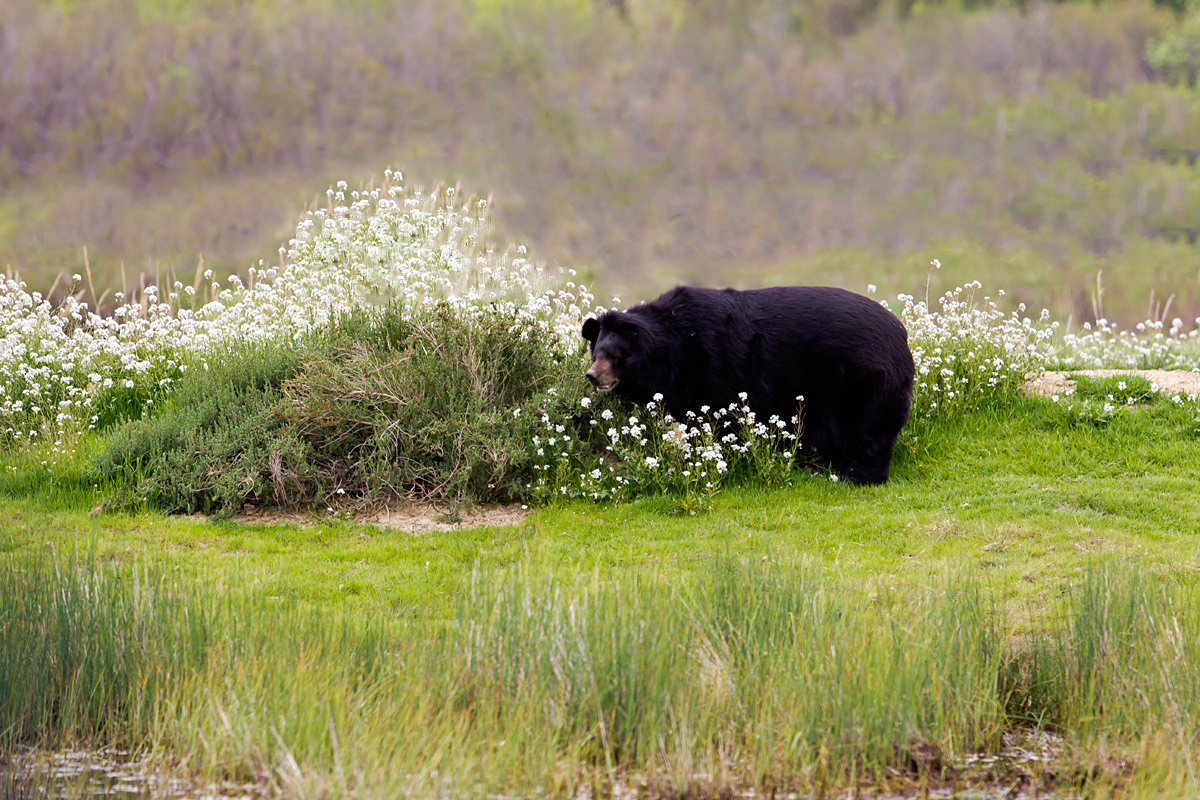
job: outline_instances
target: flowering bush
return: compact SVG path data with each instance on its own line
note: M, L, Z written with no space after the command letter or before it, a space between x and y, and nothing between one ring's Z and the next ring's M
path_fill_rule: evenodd
M328 206L304 215L275 268L258 267L223 284L207 271L192 286L149 287L102 317L72 294L56 305L11 277L0 284L0 445L47 438L65 449L70 432L149 416L186 376L247 354L260 345L305 351L295 364L265 360L271 391L226 367L228 407L251 408L263 421L253 437L239 427L210 425L226 412L200 409L217 403L199 380L172 400L197 407L156 427L156 439L140 429L121 429L107 461L113 473L142 470L146 459L175 448L154 474L164 483L154 491L182 507L232 506L249 498L302 503L352 495L362 501L381 491L429 496L458 492L489 499L625 501L651 492L676 495L688 511L700 508L734 475L775 483L788 481L800 450L801 397L794 420L760 419L743 403L673 419L658 398L644 409L584 395L582 322L595 300L571 271L549 270L530 261L522 247L495 249L484 202L459 203L455 190L405 191L399 174L388 171L382 187L350 192L344 181L328 191ZM1077 366L1197 366L1200 332L1151 322L1120 332L1105 322L1059 339L1046 311L1035 320L1018 311L1005 314L976 281L946 293L935 304L899 296L916 368L913 417L925 421L1010 397L1050 362ZM209 461L188 487L174 485L200 458L179 448L200 443L242 469ZM230 477L214 489L211 476Z
M1137 324L1133 330L1121 330L1104 319L1098 320L1096 324L1084 323L1082 333L1066 333L1057 345L1047 349L1049 362L1063 369L1194 369L1200 366L1200 316L1191 331L1185 331L1183 321L1176 317L1167 328L1162 320L1148 320Z
M441 305L464 319L481 312L511 317L513 333L563 355L579 351L577 331L594 298L573 280L574 271L559 272L531 263L520 246L498 251L490 245L491 229L483 200L457 206L454 188L428 194L404 191L400 174L388 170L382 188L351 192L344 181L328 191L329 207L305 214L288 245L280 250L282 267L251 267L246 283L234 275L225 286L208 270L189 287L176 280L164 298L158 286L148 286L135 301L122 297L110 316L101 316L71 294L57 306L12 277L0 284L0 441L9 442L33 438L76 424L86 427L124 416L138 416L166 392L191 362L203 369L215 349L266 341L302 342L306 336L355 308L393 306L414 314Z
M590 310L593 295L574 281L575 271L548 270L527 260L524 245L497 252L491 242L493 230L486 216L486 201L478 200L456 208L454 188L427 195L418 190L406 194L399 183L401 175L388 170L383 188L348 193L345 181L328 190L329 208L310 212L299 222L295 236L280 253L284 266L265 270L251 268L249 287L235 280L234 291L223 297L208 334L247 339L290 337L298 342L306 333L354 307L393 305L412 313L444 305L464 319L479 313L497 313L514 317L513 330L523 337L540 337L549 349L565 354L578 351L578 332L585 310Z
M715 410L705 407L679 421L665 411L660 393L643 409L632 410L605 397L597 401L582 396L575 414L557 418L546 410L540 410L541 431L535 437L534 479L527 487L536 501L547 503L559 498L582 498L597 501L625 501L649 494L669 494L679 497L682 509L691 513L704 508L731 476L751 477L767 484L782 483L790 476L801 447L799 440L800 412L789 421L774 417L762 422L746 404L744 392L739 403Z
M39 439L49 434L60 441L67 431L121 413L139 413L167 391L173 380L185 369L180 338L169 330L170 310L158 302L156 287L148 287L141 303L120 305L110 317L100 317L70 295L57 306L37 293L29 293L24 282L9 277L0 284L0 444Z
M917 301L910 295L900 295L902 320L907 328L916 369L912 415L925 418L973 408L998 396L1015 393L1030 375L1040 372L1045 362L1045 347L1058 325L1049 321L1049 312L1044 310L1036 321L1024 316L1025 307L1021 304L1016 312L1005 314L990 297L977 298L981 285L977 280L946 293L938 300L938 309L931 308L927 301Z
M1006 315L990 297L977 297L982 285L977 280L942 295L935 309L909 295L900 295L900 315L907 328L916 368L913 415L926 418L971 408L1015 393L1028 380L1035 380L1049 366L1065 369L1195 369L1200 368L1200 317L1195 328L1187 332L1177 317L1167 329L1161 321L1140 322L1133 330L1122 330L1102 319L1094 325L1085 322L1082 332L1056 335L1059 325L1044 309L1035 320L1025 315L1025 305Z

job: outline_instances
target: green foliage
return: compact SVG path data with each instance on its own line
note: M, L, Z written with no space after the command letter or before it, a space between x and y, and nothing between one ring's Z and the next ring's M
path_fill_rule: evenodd
M1195 422L1200 422L1200 408L1195 394L1181 393L1173 395L1168 403L1162 396L1157 386L1142 376L1122 374L1106 377L1099 377L1086 373L1069 376L1076 383L1063 394L1050 397L1058 415L1056 421L1058 425L1104 428L1118 419L1133 416L1140 419L1133 423L1148 427L1154 425L1144 421L1146 409L1152 406L1163 406L1165 415L1178 422L1189 417ZM1193 436L1200 431L1199 427L1189 431Z
M365 499L402 496L506 501L520 495L530 474L529 431L533 423L514 416L513 409L537 404L569 374L579 382L574 359L560 361L513 317L491 311L466 320L445 308L406 319L394 308L381 313L362 311L341 319L329 334L328 355L314 360L284 388L283 416L290 430L309 446L327 490Z
M118 504L146 504L170 512L233 513L246 502L269 500L284 506L313 496L315 477L305 444L283 426L280 413L282 383L299 371L305 353L278 344L236 349L194 367L182 378L167 408L153 416L129 422L113 430L105 439L105 448L95 459L94 470L97 477L121 487L114 499Z
M1076 382L1074 396L1081 400L1092 400L1101 399L1115 404L1128 405L1154 402L1159 396L1154 390L1149 379L1139 375L1124 375L1105 377L1100 377L1084 374L1073 374L1068 377Z
M1196 240L1195 93L1146 79L1146 45L1181 23L1149 3L1061 3L1026 14L1017 2L926 2L908 10L870 0L622 3L395 0L207 2L97 0L63 9L39 0L12 0L0 7L0 27L14 31L0 74L8 122L0 135L0 251L39 288L48 288L56 272L78 266L85 243L101 287L146 273L192 270L199 253L220 271L237 270L274 253L293 213L332 177L394 163L427 183L451 174L479 192L497 191L503 228L564 263L597 265L612 291L649 293L677 279L754 285L763 264L790 282L830 282L821 265L849 251L868 252L880 263L927 262L935 242L972 243L1014 269L997 283L1041 298L1062 314L1089 315L1093 263L1130 279L1128 291L1110 297L1109 318L1132 321L1147 301L1147 285L1189 319L1200 307L1193 270ZM1173 242L1177 253L1143 264L1139 254ZM626 7L627 18L596 9Z
M474 573L449 626L403 628L385 613L356 618L281 603L267 605L144 565L131 570L78 562L8 558L0 568L0 617L14 622L1 628L0 741L6 748L57 736L166 746L197 769L217 768L245 779L284 780L289 763L302 764L308 781L330 773L339 759L353 759L361 790L389 795L389 776L403 775L406 782L481 780L488 788L537 788L556 778L574 784L632 769L655 778L671 763L707 762L712 744L739 761L733 781L749 784L769 778L797 787L842 781L857 768L883 775L887 766L904 768L913 736L960 749L986 744L997 737L1004 710L993 690L999 663L999 630L982 610L979 594L954 587L915 598L869 601L859 591L793 566L718 562L696 590L653 580L546 580L538 575Z
M1062 618L1051 622L1050 635L1032 638L1012 661L1007 679L1009 702L1018 714L1078 732L1079 739L1094 741L1107 736L1131 740L1158 728L1186 741L1200 725L1200 681L1193 679L1200 664L1200 640L1188 633L1200 625L1200 598L1192 582L1182 591L1127 566L1109 562L1091 568L1071 596L1069 608Z
M1189 13L1175 25L1165 31L1161 38L1149 44L1146 55L1148 63L1168 81L1172 83L1195 88L1200 80L1200 7Z

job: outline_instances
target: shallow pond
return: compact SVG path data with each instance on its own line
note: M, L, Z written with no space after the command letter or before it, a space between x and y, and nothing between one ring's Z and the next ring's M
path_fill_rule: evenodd
M19 752L0 765L0 798L60 800L206 800L251 800L259 796L254 785L204 786L169 775L147 765L143 759L130 752L111 750L90 751L70 750L52 752L28 750Z
M0 800L258 800L268 794L255 784L203 785L161 772L133 753L113 750L90 751L72 750L52 752L28 750L20 752L0 764ZM959 798L963 800L1072 800L1070 795L1045 791L1047 772L1061 750L1061 739L1045 732L1006 733L1002 751L991 753L975 753L947 760L940 769L948 778L940 785L902 794L875 793L862 789L826 798L870 798L874 800L923 800L930 798ZM752 790L739 792L703 790L694 792L697 799L707 795L713 800L765 800L765 794ZM662 793L639 791L624 785L613 788L605 800L657 800ZM810 800L810 794L773 794L773 800ZM584 791L572 800L597 800ZM519 800L511 797L493 795L490 800ZM699 786L704 786L704 776L697 776ZM694 794L685 790L684 797Z

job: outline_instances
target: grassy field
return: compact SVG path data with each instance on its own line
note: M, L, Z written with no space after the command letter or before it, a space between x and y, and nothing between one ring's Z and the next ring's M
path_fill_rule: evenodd
M300 219L281 268L253 272L245 284L212 276L143 291L103 317L69 298L55 305L9 279L0 291L0 753L25 748L131 752L164 770L284 797L598 796L630 790L651 797L727 797L731 794L1046 787L1106 798L1195 793L1200 717L1200 476L1200 394L1159 395L1146 377L1081 375L1088 366L1197 369L1200 335L1179 323L1064 333L1050 315L1003 310L973 281L941 297L900 296L889 305L906 327L916 373L911 414L884 487L854 488L802 449L795 461L786 420L755 420L751 404L680 420L587 391L579 330L595 299L575 273L545 268L519 247L495 247L485 203L449 191L425 195L394 176L366 193L335 185L327 206ZM516 525L414 534L354 523L355 513L416 496L451 518L473 503L507 501L533 507ZM1072 395L1030 397L1022 385L1052 366L1077 371ZM246 503L300 513L287 525L232 521ZM1042 741L1048 761L979 762ZM35 786L3 772L0 794L41 791Z
M162 761L208 777L256 781L288 795L381 796L498 791L566 793L617 782L666 796L741 786L821 792L836 787L955 785L955 759L1000 747L1000 734L1040 722L1063 737L1064 750L1049 768L994 777L1083 790L1088 796L1155 796L1164 791L1194 792L1200 666L1191 633L1200 619L1200 441L1193 416L1164 399L1130 407L1099 425L1044 399L1027 399L1006 410L910 428L887 486L861 489L799 470L788 487L729 487L701 516L681 516L666 497L607 507L576 503L536 510L519 526L409 535L315 514L304 524L244 524L141 513L91 513L106 491L91 485L80 460L40 464L37 454L8 457L0 476L0 639L4 639L4 740L53 746L75 741L150 748Z
M21 460L5 466L0 487L6 497L3 546L10 551L53 546L61 553L77 548L108 558L146 557L212 577L249 568L262 592L317 603L336 602L421 616L448 614L458 587L478 563L492 570L531 560L552 574L654 568L689 578L717 556L800 558L872 587L902 585L920 573L971 571L1001 592L1012 614L1060 598L1078 568L1104 553L1182 578L1200 569L1200 510L1194 466L1200 454L1195 422L1160 399L1152 408L1134 407L1103 427L1077 422L1047 400L1030 400L1017 414L966 419L905 439L890 482L882 489L859 489L800 472L789 489L732 488L715 497L712 511L699 518L680 516L671 500L652 498L611 508L579 503L537 511L521 526L446 534L406 535L353 524L334 515L312 516L311 524L278 526L213 522L145 513L88 515L107 496L70 467L42 468Z
M1161 397L1145 379L1078 377L1074 394L1051 400L1021 388L1045 369L1154 368L1200 371L1197 156L1196 5L1177 3L587 0L250 0L14 0L0 6L0 266L11 268L0 284L0 797L41 794L50 778L16 779L8 759L16 752L128 752L163 773L278 798L640 797L685 800L949 791L1117 798L1200 797L1200 396ZM678 281L747 286L816 282L873 294L905 323L917 371L913 408L886 485L862 489L776 447L781 428L672 420L587 390L579 325L599 305L627 306ZM416 497L444 520L493 501L529 507L514 525L411 534L356 522L357 513ZM268 516L238 521L246 503Z

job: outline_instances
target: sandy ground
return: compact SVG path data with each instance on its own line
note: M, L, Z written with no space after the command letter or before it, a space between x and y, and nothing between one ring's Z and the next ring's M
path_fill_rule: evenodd
M401 503L396 506L366 513L355 513L350 515L354 523L409 533L421 533L457 530L467 528L512 526L520 523L528 517L529 511L516 504L487 507L476 507L468 511L450 512L446 507L419 503ZM271 524L288 523L303 526L310 526L321 521L323 517L310 513L282 512L276 509L247 506L232 518L234 522L252 524Z
M1047 395L1060 394L1072 388L1076 383L1067 376L1077 374L1103 378L1121 375L1136 375L1143 376L1159 387L1159 391L1169 394L1187 393L1192 394L1200 393L1200 373L1180 370L1125 370L1097 369L1095 370L1073 370L1065 372L1047 372L1037 381L1026 384L1026 389L1032 393Z

